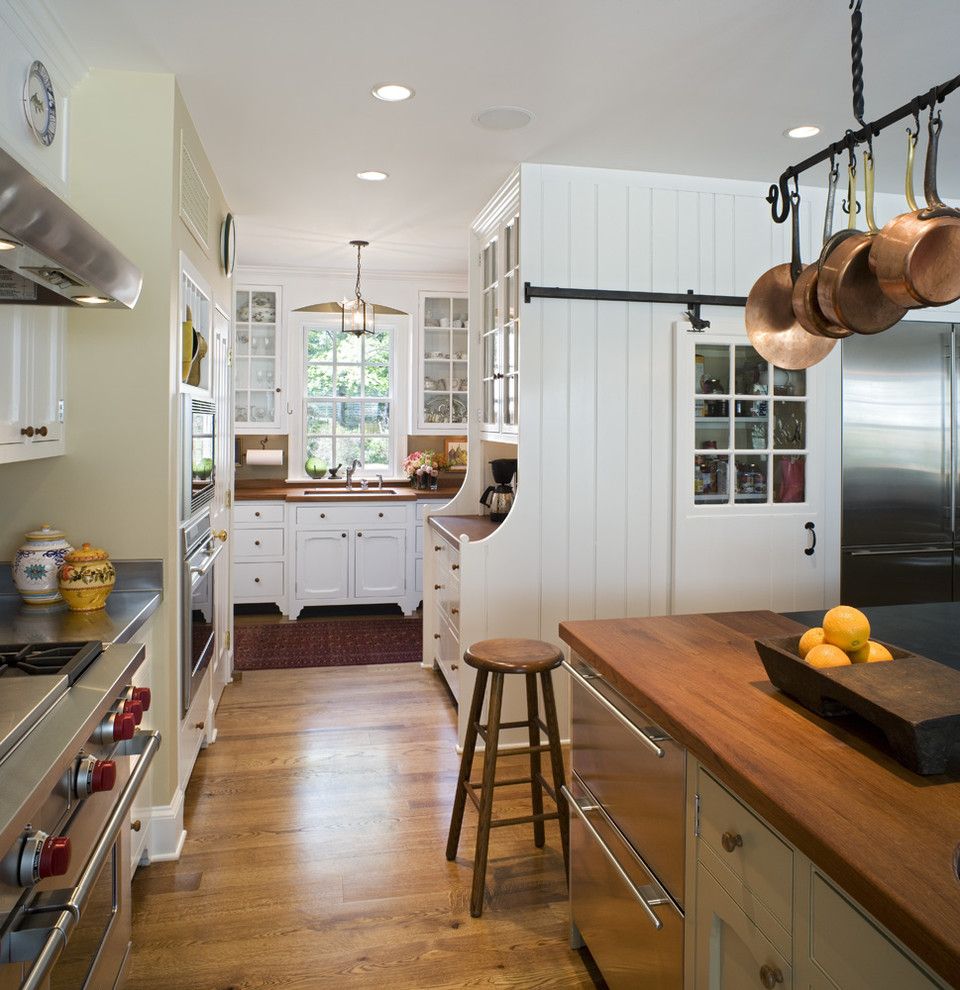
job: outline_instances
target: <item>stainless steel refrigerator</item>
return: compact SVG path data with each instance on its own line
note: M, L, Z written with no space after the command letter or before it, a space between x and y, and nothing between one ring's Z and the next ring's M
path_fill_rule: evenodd
M860 606L960 600L960 535L957 516L958 482L958 397L957 358L959 326L906 321L876 336L853 336L843 341L842 522L841 596L844 603Z

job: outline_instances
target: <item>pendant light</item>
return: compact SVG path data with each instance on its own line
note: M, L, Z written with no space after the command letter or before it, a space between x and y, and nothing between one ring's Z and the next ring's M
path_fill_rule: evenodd
M341 331L352 334L358 337L374 333L373 327L367 328L367 316L368 304L362 297L360 288L361 278L361 250L370 243L364 240L354 240L349 243L357 248L357 272L355 290L355 298L352 304L349 300L344 299L341 310ZM352 307L352 313L349 322L347 316L347 310ZM371 321L373 317L373 306L369 305Z

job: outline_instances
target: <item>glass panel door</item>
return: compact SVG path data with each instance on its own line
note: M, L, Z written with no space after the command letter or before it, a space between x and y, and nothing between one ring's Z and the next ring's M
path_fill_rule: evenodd
M277 410L277 397L280 385L278 328L279 300L277 291L264 289L239 289L236 293L234 341L234 358L235 422L238 428L247 432L276 426L278 421Z
M520 327L519 312L519 216L514 216L504 229L503 324L503 351L502 355L503 389L503 428L515 433L518 423L519 331Z
M498 255L498 240L495 236L484 248L482 254L482 272L483 276L481 344L482 356L482 418L484 427L499 431L501 419L501 396L502 366L500 321Z

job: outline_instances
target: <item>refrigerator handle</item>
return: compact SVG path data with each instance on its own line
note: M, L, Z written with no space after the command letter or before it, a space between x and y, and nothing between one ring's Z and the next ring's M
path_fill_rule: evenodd
M950 431L950 528L955 541L957 536L957 504L958 472L959 467L958 463L957 438L958 428L958 398L956 338L957 327L953 324L950 334L949 373Z

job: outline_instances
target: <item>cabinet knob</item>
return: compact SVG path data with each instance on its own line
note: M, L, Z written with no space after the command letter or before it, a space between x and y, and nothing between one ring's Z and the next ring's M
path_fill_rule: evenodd
M778 985L784 983L784 977L782 971L777 967L764 964L760 970L760 977L761 985L767 990L773 990Z
M384 514L383 512L379 512L378 515L381 518L383 518Z
M434 545L434 552L438 552L442 550L442 546L438 545Z
M721 843L724 850L729 853L733 853L738 848L743 846L743 841L742 836L738 833L734 833L727 831L722 834L721 839Z
M358 539L360 537L362 537L362 532L360 532L358 531L356 535L357 535Z
M275 391L279 394L281 391L281 387L276 387Z
M21 428L20 433L22 436L31 437L34 435L34 428L31 426L27 426L29 427Z
M204 721L200 721L196 723L195 722L194 728L198 730L203 730L205 727L205 723Z
M134 819L130 825L132 831L136 832L140 832L142 827L142 823L140 819Z
M444 587L440 584L435 584L434 586L434 590L440 590Z
M451 614L455 615L459 614L459 610L460 611L458 607L452 607L451 610Z
M255 517L259 518L261 515L260 511L255 511Z
M342 538L346 538L347 536L347 532L346 534L345 532L341 534Z
M458 564L452 564L450 569L454 571L459 570L460 565Z
M45 437L48 433L48 428L45 426L41 426L36 429L36 433L41 436Z
M321 512L320 515L321 518L325 518L325 513L323 512Z
M451 664L450 667L452 671L458 670L460 665L456 664Z
M260 583L260 579L261 580L259 577L255 577L254 579L255 583Z
M441 634L439 633L434 633L433 636L434 639L439 639L441 638Z
M223 542L226 542L228 538L227 530L223 529L218 531L213 534L217 539ZM257 545L259 545L259 541L257 541Z
M259 540L255 540L254 542L255 546L259 546L261 545L261 541Z

